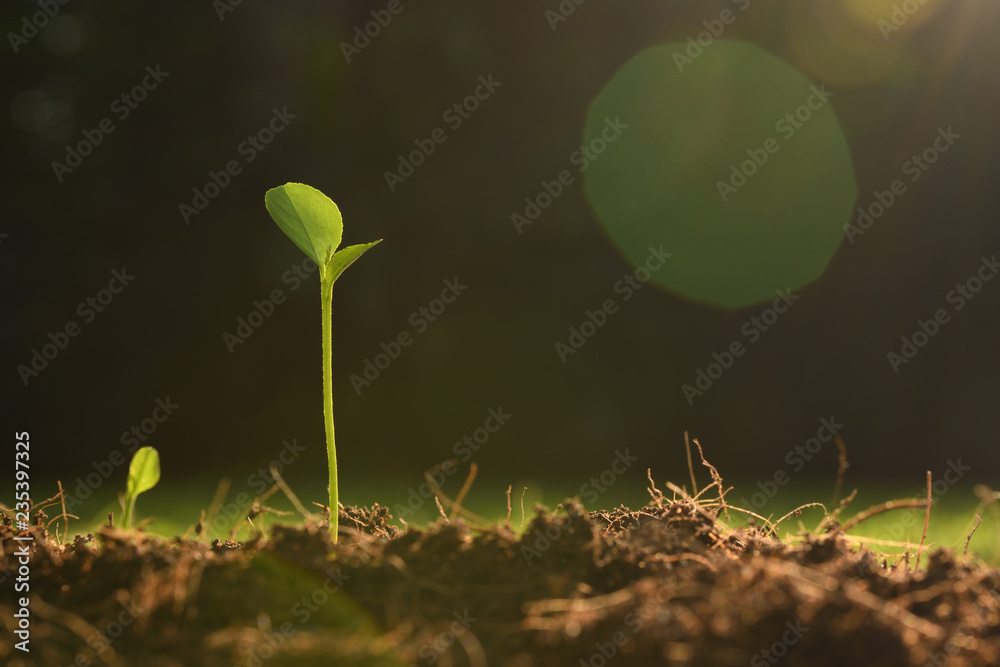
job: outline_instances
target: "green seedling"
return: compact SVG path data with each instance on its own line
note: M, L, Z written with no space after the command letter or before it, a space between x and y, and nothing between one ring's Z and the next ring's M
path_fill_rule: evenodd
M136 501L138 495L153 488L159 482L160 474L159 454L155 448L147 446L136 451L130 464L126 493L122 499L124 514L123 524L126 529L131 528L134 515L134 509Z
M342 238L343 225L341 212L333 201L317 189L298 183L288 183L282 186L268 190L265 196L265 205L272 218L282 231L318 266L321 283L324 412L329 468L329 493L330 513L329 528L333 541L337 542L338 526L338 481L333 412L332 353L332 301L334 281L366 251L381 241L344 247L338 251Z

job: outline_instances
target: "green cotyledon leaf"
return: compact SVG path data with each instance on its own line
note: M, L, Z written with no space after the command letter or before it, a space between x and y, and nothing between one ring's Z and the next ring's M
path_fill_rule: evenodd
M329 264L342 240L343 225L341 212L335 203L323 193L313 187L298 183L288 183L267 191L265 195L265 205L273 220L291 240L317 264L324 279Z
M124 512L124 528L131 528L134 517L134 509L138 495L153 488L158 482L160 478L160 466L158 450L150 446L139 448L134 454L130 464L126 490L123 504Z
M155 448L147 446L136 451L130 465L126 492L128 496L133 497L151 489L158 483L160 476L159 454Z

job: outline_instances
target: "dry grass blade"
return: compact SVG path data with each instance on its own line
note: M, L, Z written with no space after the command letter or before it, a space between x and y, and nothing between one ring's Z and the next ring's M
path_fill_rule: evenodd
M477 475L478 469L478 464L474 462L470 464L470 470L464 483L455 500L456 507L453 508L450 519L456 518L464 500L470 489Z
M509 529L510 525L510 520L512 511L511 502L511 497L512 485L508 485L506 492L506 501L507 511L505 524Z
M441 463L425 472L425 479L431 487L435 496L435 501L441 514L445 520L450 522L442 504L443 503L467 519L487 526L490 522L478 515L462 507L448 497L434 480L433 473L440 469L445 464Z
M927 490L925 518L922 537L917 553L915 567L919 570L920 559L926 538L929 521L932 502L932 474L929 469L926 473L926 480Z
M687 460L692 487L692 494L697 495L698 493L692 461L691 450L688 432L685 430L684 435Z
M303 505L283 479L276 466L271 466L270 471L272 477L285 495L292 503L295 508L303 517L307 521L311 521L313 517Z
M68 519L69 516L66 509L65 498L65 492L62 486L61 481L57 481L62 512L61 516L65 517L63 538L61 543L65 544L68 538L68 530L69 532Z
M849 465L846 448L840 434L835 437L835 442L838 449L838 470L833 499L833 504L837 504L846 471Z
M977 522L967 536L964 549L963 565L967 565L968 550L971 539L978 528L982 520L981 515L976 515Z
M434 499L438 510L440 514L447 524L451 522L448 516L445 512L441 504L439 496L436 493ZM457 504L455 507L457 508Z
M520 526L522 533L524 528L525 518L524 499L527 489L526 485L522 490L522 494L520 500L521 522L521 526Z

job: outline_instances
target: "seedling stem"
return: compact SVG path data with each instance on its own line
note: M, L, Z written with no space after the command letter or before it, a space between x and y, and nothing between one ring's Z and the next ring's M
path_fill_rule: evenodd
M323 366L324 415L329 467L329 520L334 542L336 542L338 529L339 504L338 474L336 453L333 408L332 338L332 314L333 280L323 279L321 288L322 308Z

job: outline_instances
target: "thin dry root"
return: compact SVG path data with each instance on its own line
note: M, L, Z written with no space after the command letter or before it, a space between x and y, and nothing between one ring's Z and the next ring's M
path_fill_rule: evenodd
M793 516L798 516L802 509L813 507L819 507L823 508L825 514L830 514L823 504L818 502L813 502L802 505L791 511L774 523L774 529L776 530L778 525L785 520Z
M971 539L973 535L978 528L983 518L979 515L976 515L977 522L970 532L968 533L964 548L963 565L967 565L968 550Z
M647 489L653 501L659 509L663 507L663 500L664 498L662 492L657 488L655 483L651 474L651 469L647 467L647 475L650 485Z
M506 523L507 527L510 527L510 520L512 511L511 504L511 497L512 485L508 485L506 492L506 500L507 506Z
M704 456L702 448L697 438L692 440L697 447L703 465L708 468L714 483L716 484L719 490L719 499L722 511L725 512L728 520L728 509L724 498L725 492L722 478L718 471L713 465L708 462Z
M860 513L844 524L841 530L845 533L864 521L883 512L899 509L922 507L928 504L928 500L898 500L888 501L880 505L874 506Z

